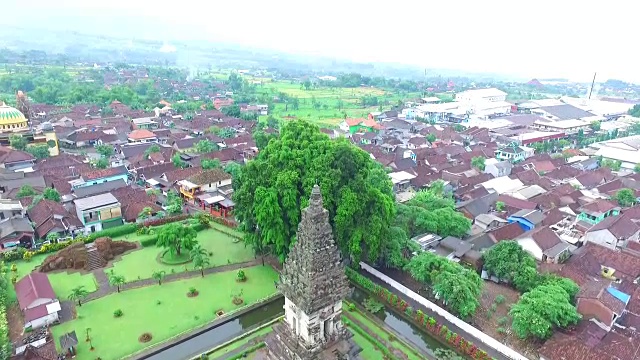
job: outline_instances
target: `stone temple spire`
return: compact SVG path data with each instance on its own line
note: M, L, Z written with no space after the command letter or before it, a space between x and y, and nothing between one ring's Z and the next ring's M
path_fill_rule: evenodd
M306 313L311 313L345 298L350 294L350 290L338 249L333 238L332 228L329 223L329 212L324 208L319 185L314 185L308 207L303 210L297 233L297 241L294 245L285 263L281 276L281 283L279 287L282 293Z
M322 197L319 186L315 185L312 190L308 207L303 210L297 234L297 240L284 264L280 279L279 289L285 297L285 320L273 327L273 331L265 340L268 360L308 360L359 359L358 353L361 349L353 343L351 334L343 325L341 320L342 302L350 293L349 284L345 274L338 249L333 238L332 229L329 222L329 212L323 208Z

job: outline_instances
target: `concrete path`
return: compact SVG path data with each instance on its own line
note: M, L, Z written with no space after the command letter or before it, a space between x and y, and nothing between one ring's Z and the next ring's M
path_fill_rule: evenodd
M391 286L391 291L408 299L409 304L416 309L426 309L425 315L433 316L439 323L446 325L450 330L459 334L467 340L477 344L480 342L489 348L482 348L491 356L498 359L525 360L529 359L495 339L485 334L478 329L458 318L436 304L430 301L367 264L362 262L360 264L361 268L382 282Z
M117 288L109 285L109 281L108 277L105 273L104 268L93 270L97 284L98 290L90 294L83 300L86 302L98 299L117 292ZM203 271L205 275L242 269L251 267L262 264L261 259L256 259L250 261L208 268ZM202 275L200 270L194 270L190 271L170 274L166 275L162 282L164 283L197 277ZM128 282L119 288L122 291L159 284L155 279L142 279Z

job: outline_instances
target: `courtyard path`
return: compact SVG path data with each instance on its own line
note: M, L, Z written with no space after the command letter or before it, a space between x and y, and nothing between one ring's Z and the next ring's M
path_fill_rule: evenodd
M117 287L109 285L108 277L105 273L104 268L93 270L97 284L98 290L89 294L84 300L84 302L98 299L117 292ZM208 268L203 271L205 275L242 269L255 266L261 264L262 260L258 258L250 261ZM162 281L164 283L202 276L200 269L177 273L167 274ZM155 279L142 279L128 282L119 289L122 291L159 284ZM269 266L267 263L265 266Z

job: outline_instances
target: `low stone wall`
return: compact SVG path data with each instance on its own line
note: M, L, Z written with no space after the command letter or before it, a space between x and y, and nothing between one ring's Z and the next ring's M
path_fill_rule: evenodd
M412 299L442 317L456 326L474 337L486 345L494 349L510 359L517 360L528 360L527 358L502 343L487 335L478 329L463 321L447 311L416 293L365 263L360 263L361 268L389 285L408 297Z

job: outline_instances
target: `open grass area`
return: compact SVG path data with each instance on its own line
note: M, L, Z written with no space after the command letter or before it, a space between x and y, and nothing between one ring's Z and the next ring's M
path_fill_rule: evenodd
M88 302L81 307L77 307L78 319L52 327L55 340L63 334L75 330L80 341L77 360L91 360L99 357L104 360L118 359L206 324L216 318L215 312L222 309L227 314L241 307L232 304L232 295L238 293L242 288L245 304L251 304L276 292L274 282L278 277L277 272L268 266L258 266L245 269L248 279L246 283L236 283L236 272L228 272L209 275L203 278L199 277L126 291ZM91 328L92 341L95 351L91 352L89 344L84 341L86 328ZM146 332L152 333L152 341L143 344L138 341L138 337ZM190 287L195 287L200 294L196 297L190 298L186 296ZM118 308L125 314L119 318L114 318L113 314Z
M152 246L132 251L124 255L121 259L114 262L112 268L106 269L106 271L114 270L114 272L125 277L126 281L150 278L154 271L164 271L168 274L189 270L193 270L193 266L189 263L180 265L171 265L159 262L157 257L165 250L161 248ZM248 261L254 259L254 254L252 249L245 246L244 242L230 236L214 229L208 229L198 233L197 240L203 248L210 252L210 266L212 267Z

